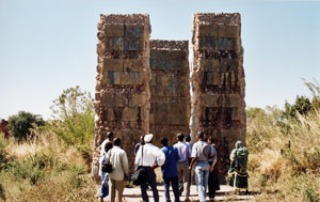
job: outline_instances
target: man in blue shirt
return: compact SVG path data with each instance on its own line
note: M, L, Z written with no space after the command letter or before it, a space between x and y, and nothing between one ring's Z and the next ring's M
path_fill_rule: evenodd
M174 193L175 201L176 202L180 202L179 195L179 184L177 168L177 162L180 160L177 149L173 147L168 145L168 139L164 137L164 138L161 139L161 143L163 146L161 149L165 155L165 162L161 167L164 184L165 192L165 196L166 202L170 202L170 190L169 192L170 183L171 181L172 188Z

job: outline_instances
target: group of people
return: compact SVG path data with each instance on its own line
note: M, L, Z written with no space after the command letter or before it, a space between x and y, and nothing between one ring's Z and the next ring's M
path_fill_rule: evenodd
M206 138L204 132L197 133L197 141L191 144L191 137L180 133L177 134L177 142L171 146L166 137L161 138L160 142L163 148L160 148L153 144L153 134L147 134L140 137L140 142L136 144L134 151L135 157L135 169L143 169L144 173L144 180L140 186L142 198L144 202L150 201L147 192L148 187L152 190L154 201L159 202L159 193L157 188L155 168L161 167L164 189L164 195L167 202L171 201L170 196L170 184L174 194L174 202L180 202L180 195L185 201L189 201L190 193L191 179L194 177L200 202L205 202L207 195L207 188L210 201L214 200L216 192L219 188L219 181L217 165L218 158L218 154L212 137ZM106 140L101 145L100 168L107 160L112 164L113 170L111 173L105 173L100 170L99 173L101 177L101 186L99 196L101 200L110 194L110 202L121 202L123 194L125 183L129 175L129 170L127 154L121 147L121 141L118 137L113 139L113 133L108 131ZM235 164L238 151L234 151L233 160L233 164ZM230 173L235 171L230 169ZM231 168L235 168L238 164Z

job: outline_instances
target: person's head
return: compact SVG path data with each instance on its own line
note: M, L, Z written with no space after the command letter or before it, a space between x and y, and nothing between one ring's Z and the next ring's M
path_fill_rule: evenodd
M205 136L204 132L203 131L199 131L197 135L198 139L200 140L204 140Z
M162 137L164 138L161 138L161 143L163 146L167 146L168 144L168 139L166 137Z
M242 147L242 141L238 140L235 144L235 148L237 148L237 149Z
M107 137L109 140L113 140L114 134L113 136L113 132L109 131L107 133Z
M177 140L179 141L183 141L184 139L184 134L182 133L177 133Z
M151 134L146 134L144 137L144 142L147 143L151 143L153 139L153 134L149 133Z
M104 150L106 154L113 146L114 145L110 142L107 142L105 145Z
M188 135L186 136L185 137L185 141L187 142L191 142L191 137L192 136Z
M214 138L211 136L210 136L207 141L208 141L209 145L210 144L214 143Z
M121 139L119 138L114 138L113 140L113 144L116 146L120 146L121 144Z

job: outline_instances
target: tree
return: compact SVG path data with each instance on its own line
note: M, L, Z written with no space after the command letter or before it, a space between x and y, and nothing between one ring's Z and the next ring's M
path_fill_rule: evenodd
M27 140L29 136L32 140L31 129L37 126L44 126L45 122L41 116L30 113L30 112L21 111L17 114L9 117L8 122L9 122L8 126L12 133L14 137L20 144L22 140Z
M52 131L60 137L66 144L74 146L80 151L87 160L91 157L92 149L92 142L94 138L94 102L89 92L83 91L77 85L76 87L72 87L65 90L62 93L58 98L53 101L54 104L51 107L52 112L52 116L55 120L51 121Z
M311 111L313 107L312 106L311 102L310 102L309 98L308 98L304 96L297 96L297 97L294 104L292 105L290 105L286 100L285 105L284 114L283 112L284 118L285 116L287 120L294 119L296 118L296 113L298 113L302 115L307 115L309 111Z

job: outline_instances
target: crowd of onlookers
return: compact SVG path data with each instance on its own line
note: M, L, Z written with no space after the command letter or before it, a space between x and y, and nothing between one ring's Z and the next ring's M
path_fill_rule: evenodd
M177 141L174 145L169 145L168 139L164 137L160 140L162 147L161 149L153 144L153 134L147 134L140 137L140 142L136 144L134 149L135 161L134 163L135 169L142 169L144 174L144 179L140 184L142 200L145 202L149 201L147 189L151 189L153 194L153 198L155 202L159 202L159 193L157 189L156 176L154 169L160 166L162 174L164 189L164 194L166 202L171 201L170 196L170 185L174 194L174 202L180 202L181 195L184 201L190 201L190 188L192 179L194 178L200 202L205 202L208 195L210 201L214 201L216 191L220 189L219 179L217 166L218 154L213 137L206 137L203 131L197 134L197 139L192 145L190 136L179 133L176 135ZM121 147L121 138L114 138L113 132L107 132L107 138L101 143L100 162L100 167L107 162L112 165L112 172L104 172L99 168L99 174L101 177L101 183L99 195L102 202L105 197L109 196L111 202L121 202L126 181L129 179L129 167L127 154ZM246 166L248 154L248 150L243 146L241 141L237 141L235 149L231 152L230 156L231 164L228 173L229 184L238 188L247 188L247 179Z

